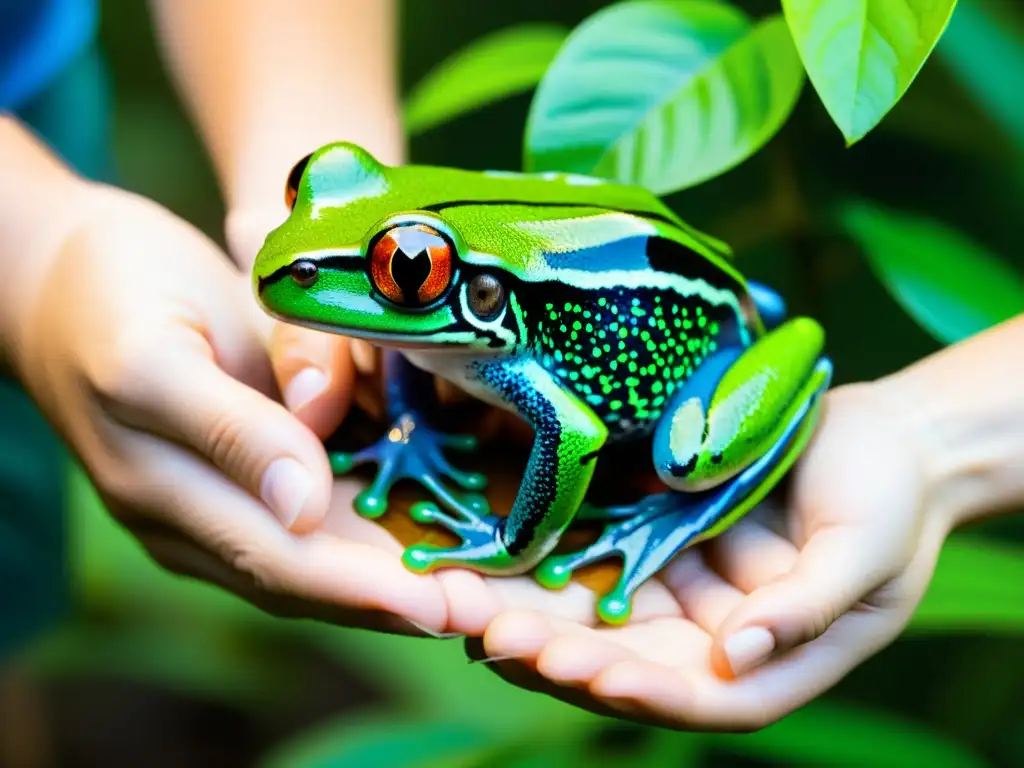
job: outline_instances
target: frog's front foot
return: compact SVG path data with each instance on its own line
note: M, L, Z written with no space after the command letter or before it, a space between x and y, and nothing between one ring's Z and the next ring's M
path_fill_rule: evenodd
M336 476L345 474L354 468L369 463L377 464L378 471L370 486L355 497L355 509L365 518L377 518L386 512L388 496L393 485L403 479L411 479L420 483L443 505L456 514L469 515L485 514L488 510L487 500L477 492L486 486L484 475L455 469L444 454L444 449L471 451L477 446L476 438L470 435L449 435L433 429L414 411L407 411L398 417L386 435L374 445L354 453L331 452L330 457L332 470ZM443 477L448 478L460 487L462 491L452 489Z

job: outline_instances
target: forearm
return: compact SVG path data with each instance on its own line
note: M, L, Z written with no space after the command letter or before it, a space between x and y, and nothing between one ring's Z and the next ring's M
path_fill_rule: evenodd
M923 461L933 504L941 511L951 515L955 525L991 515L1024 510L1024 315L1020 316L931 356L879 382L890 395L917 442Z
M0 369L8 370L14 366L19 324L24 315L23 308L37 289L40 277L46 270L46 265L83 214L83 193L89 184L75 173L12 115L0 112L0 251L0 268L4 276L0 283Z
M210 152L229 210L279 209L284 216L283 190L288 171L301 157L325 143L343 139L361 144L385 162L401 163L404 159L396 68L396 0L226 0L150 0L155 20L172 76Z

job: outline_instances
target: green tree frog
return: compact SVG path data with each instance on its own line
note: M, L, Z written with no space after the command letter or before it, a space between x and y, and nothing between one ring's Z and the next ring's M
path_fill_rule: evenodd
M283 321L368 340L384 348L390 429L378 442L357 453L330 455L336 475L368 462L378 465L374 481L356 499L357 512L369 518L383 514L391 486L403 477L419 481L435 500L416 503L409 512L417 521L442 525L462 539L458 547L413 544L403 555L406 566L419 572L457 566L496 576L528 572L550 589L564 586L579 567L613 555L624 565L618 584L598 600L598 617L611 624L629 619L633 593L684 548L722 532L765 496L795 460L812 434L832 373L820 325L809 317L788 318L780 295L740 275L725 244L688 226L653 194L641 188L578 175L484 172L418 165L388 167L358 146L341 142L323 146L296 164L285 185L290 216L266 238L253 268L254 290L264 311ZM492 514L482 494L486 478L454 467L446 451L473 449L472 437L440 433L428 422L436 374L489 403L517 412L536 432L522 484L507 517ZM603 508L583 502L602 448L615 441L649 442L654 468L667 490L622 506ZM551 554L574 518L603 521L603 532L591 546L568 554Z

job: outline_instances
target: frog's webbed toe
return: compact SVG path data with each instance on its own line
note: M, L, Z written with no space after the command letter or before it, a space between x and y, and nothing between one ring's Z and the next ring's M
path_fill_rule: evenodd
M588 508L585 519L609 521L596 541L587 547L575 552L550 556L539 565L534 574L537 581L546 588L557 589L567 585L574 572L587 565L615 556L621 559L623 568L622 575L614 588L600 599L597 609L601 620L611 624L622 624L630 618L632 594L659 570L698 533L698 525L685 525L688 518L699 517L697 508L705 506L696 499L672 491L648 496L636 503L604 509Z
M457 514L475 514L488 512L487 500L477 492L486 486L486 478L480 474L456 469L445 455L444 450L472 451L477 441L472 435L450 435L433 429L413 410L399 416L387 434L374 445L354 453L333 452L329 455L334 475L343 475L356 467L370 463L377 465L378 471L370 486L356 496L355 505L357 512L366 518L377 518L386 511L388 495L394 484L404 479L415 480L425 488L446 508ZM445 477L460 488L454 490Z
M488 571L494 567L513 562L507 556L500 532L502 518L486 512L463 509L448 514L432 502L419 502L410 509L410 515L419 523L440 525L458 536L462 543L456 547L441 547L428 544L416 544L406 549L402 559L407 567L418 572L428 572L436 568L458 566L479 570Z

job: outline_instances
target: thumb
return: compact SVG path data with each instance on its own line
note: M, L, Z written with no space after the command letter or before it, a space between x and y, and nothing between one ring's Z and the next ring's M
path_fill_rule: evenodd
M271 336L270 355L276 379L286 406L321 439L329 437L339 426L351 403L355 375L349 339L336 335L284 323L276 323Z
M887 552L865 529L837 526L820 530L809 539L790 571L778 579L755 590L742 599L722 623L714 637L711 654L712 665L719 675L728 678L737 677L790 649L820 637L841 617L897 573L898 554Z

